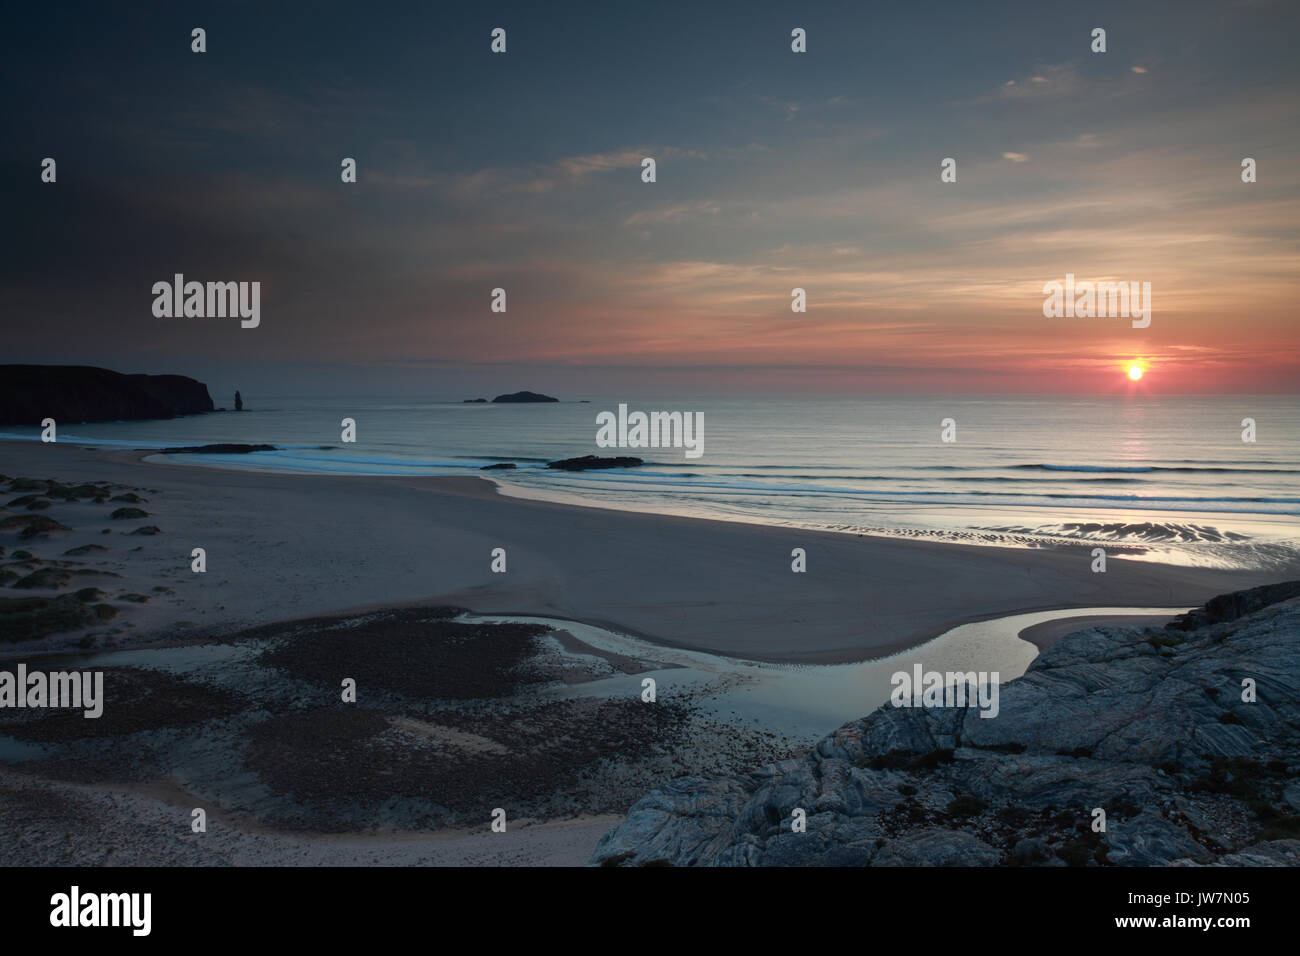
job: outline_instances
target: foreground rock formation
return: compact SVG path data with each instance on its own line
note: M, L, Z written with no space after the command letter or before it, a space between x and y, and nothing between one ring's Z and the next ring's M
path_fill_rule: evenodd
M900 709L887 705L825 737L809 754L742 776L679 779L645 797L602 839L590 862L605 865L1300 865L1300 581L1219 597L1164 628L1130 629L1097 627L1069 635L1043 652L1022 678L1002 686L1000 716L985 720L972 708ZM792 810L806 811L807 832L792 833ZM1095 808L1105 811L1105 832L1094 831ZM1242 700L1247 678L1255 683L1255 702Z
M0 365L0 425L38 425L46 418L53 418L57 424L146 419L161 419L213 411L214 405L205 385L191 378L175 375L124 374L96 367L78 366Z

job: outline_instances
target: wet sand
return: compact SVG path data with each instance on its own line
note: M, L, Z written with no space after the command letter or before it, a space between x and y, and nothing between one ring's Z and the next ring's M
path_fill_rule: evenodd
M610 627L667 645L762 661L836 663L883 656L919 644L960 623L1020 612L1082 606L1192 606L1220 593L1295 577L1298 569L1262 572L1176 567L1112 557L1107 573L1092 574L1090 548L1028 549L977 547L602 510L501 496L487 479L285 475L144 462L141 453L15 442L0 444L0 474L65 481L108 481L142 489L148 517L132 523L159 527L159 535L130 536L127 522L105 521L107 505L56 503L43 513L73 528L23 543L6 533L0 544L49 560L80 544L104 545L94 564L121 575L110 594L172 589L138 605L118 602L130 634L160 640L186 629L208 633L346 610L422 603L461 606L480 612L546 615ZM207 573L190 572L193 547L206 549ZM791 549L807 551L807 573L791 572ZM495 548L507 551L507 573L490 570Z
M1028 627L1021 631L1019 635L1022 639L1034 644L1040 652L1067 635L1095 626L1108 626L1126 628L1135 628L1153 626L1163 626L1172 617L1156 615L1089 615L1050 621Z

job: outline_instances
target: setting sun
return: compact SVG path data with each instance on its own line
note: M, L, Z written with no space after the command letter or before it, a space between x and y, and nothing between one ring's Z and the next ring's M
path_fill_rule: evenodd
M1128 370L1128 376L1131 380L1136 381L1142 378L1143 371L1140 365L1133 365Z

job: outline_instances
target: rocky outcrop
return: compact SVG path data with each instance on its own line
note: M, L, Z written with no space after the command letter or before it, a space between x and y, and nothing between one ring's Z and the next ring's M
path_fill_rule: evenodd
M1300 596L1300 580L1258 587L1215 597L1201 607L1180 616L1167 626L1171 629L1189 631L1211 624L1232 621L1267 606Z
M497 395L491 403L552 403L559 402L556 398L525 390L509 394Z
M547 468L570 471L579 471L640 466L644 463L641 458L627 456L613 457L600 457L592 455L548 462Z
M177 375L124 374L96 367L76 366L0 365L0 425L38 425L46 418L53 418L57 424L142 419L164 419L212 411L214 407L206 385L193 379Z
M991 720L966 707L901 709L887 705L823 738L809 754L738 778L681 778L643 798L601 841L590 862L607 865L1300 865L1300 691L1300 598L1293 584L1223 596L1163 629L1092 628L1070 635L1045 650L1022 677L1001 687L999 715ZM795 809L806 812L806 832L792 832ZM1105 813L1105 830L1094 828L1098 808Z
M105 621L116 615L117 611L113 606L105 603L93 603L103 594L91 588L75 594L45 597L0 598L0 642L15 642L42 637L48 634L83 628Z
M278 450L276 445L268 444L217 443L197 446L177 446L164 448L159 451L164 454L246 454L254 452Z

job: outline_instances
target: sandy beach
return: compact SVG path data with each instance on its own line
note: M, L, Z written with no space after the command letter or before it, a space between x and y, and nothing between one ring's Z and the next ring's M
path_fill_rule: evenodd
M1133 628L1161 625L1170 619L1164 616L1134 615L1082 615L1077 617L1072 617L1050 621L1028 627L1020 632L1020 637L1033 644L1041 651L1047 649L1066 635L1091 627L1103 626Z
M36 859L67 866L580 866L586 863L601 836L623 818L617 814L546 822L520 821L504 833L490 833L485 828L345 835L282 832L260 825L257 821L213 813L202 836L177 825L196 801L171 786L91 786L39 781L0 767L0 798L6 806L9 824L22 834L0 847L0 866L22 866Z
M1193 606L1221 593L1295 576L1294 569L1271 573L1200 569L1113 558L1105 574L1092 574L1090 548L980 547L634 513L506 497L487 479L284 475L147 461L145 452L6 442L0 446L0 469L13 492L0 511L6 598L82 600L105 619L34 639L0 642L0 661L75 662L82 651L110 670L108 706L100 722L9 712L0 742L11 765L0 772L14 843L8 862L358 865L579 865L620 813L648 791L678 777L723 771L739 774L790 757L808 746L710 705L717 688L673 693L651 708L638 701L637 674L677 666L655 657L656 648L786 664L833 664L877 658L916 646L960 624L1025 612L1088 607L1089 612L1024 628L1021 636L1042 650L1065 634L1095 624L1154 624L1134 608ZM645 641L632 655L598 649L563 628L598 626ZM618 677L633 677L626 694L549 696L543 688ZM546 625L478 624L456 610L557 620ZM363 690L358 706L339 705L339 675L355 676ZM486 829L489 812L507 806L513 826L502 835ZM34 514L57 524L23 538L22 523ZM185 828L195 806L210 814L204 835ZM806 549L807 573L791 573L792 548ZM193 548L206 550L206 572L191 571ZM490 570L495 548L506 549L507 571ZM44 496L34 485L47 479L65 486ZM94 484L69 501L65 487Z
M80 448L62 444L8 443L0 444L0 472L11 477L51 477L65 483L104 481L140 489L146 519L107 521L108 504L60 503L43 512L71 529L23 543L10 533L4 543L48 561L77 546L96 545L93 565L123 576L105 591L157 595L121 615L134 634L161 637L178 628L216 632L338 611L419 603L461 606L480 612L544 615L607 626L660 643L756 660L815 663L844 662L882 656L920 643L962 622L1026 611L1074 607L1195 605L1216 594L1294 577L1295 569L1261 572L1180 567L1112 557L1106 573L1092 573L1090 548L1021 549L954 545L602 510L505 497L486 479L282 475L144 462L140 453ZM206 549L207 573L191 573L190 554L195 546ZM791 572L791 549L807 550L807 573ZM495 548L506 550L507 572L493 574L489 565ZM129 535L136 525L157 527L158 535Z

